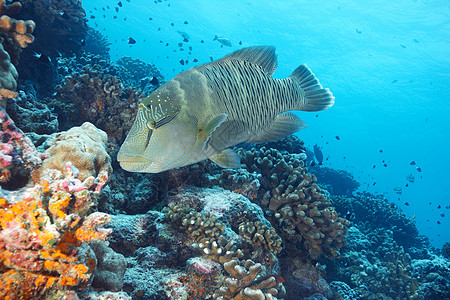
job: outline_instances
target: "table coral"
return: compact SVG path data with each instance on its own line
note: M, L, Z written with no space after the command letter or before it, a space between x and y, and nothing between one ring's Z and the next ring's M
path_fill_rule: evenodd
M89 209L94 203L103 186L108 175L105 171L101 172L97 178L90 177L82 181L76 178L77 171L69 161L66 165L65 177L60 171L50 169L43 171L39 184L0 199L0 263L1 267L0 282L3 288L0 292L0 298L9 299L30 299L43 298L59 290L74 288L84 288L89 284L96 266L96 257L92 250L85 243L94 240L105 240L112 230L100 228L110 220L109 215L102 213L87 214Z
M91 176L97 176L100 172L104 171L108 173L112 173L111 159L106 150L107 134L93 125L93 124L86 122L79 127L75 127L65 132L60 132L55 134L55 140L49 143L50 147L44 152L50 156L44 162L39 170L52 169L58 169L63 172L64 161L71 161L79 171L79 178L83 180Z
M7 113L0 107L0 184L2 188L9 189L13 189L21 187L27 184L32 171L36 169L41 165L43 156L37 152L32 142L20 129L16 127L14 123L9 117Z

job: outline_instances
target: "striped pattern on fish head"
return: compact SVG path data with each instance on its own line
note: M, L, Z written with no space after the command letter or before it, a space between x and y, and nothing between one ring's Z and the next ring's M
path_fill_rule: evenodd
M192 150L197 138L197 123L195 119L187 113L183 106L184 100L184 92L180 87L178 81L172 80L162 86L140 103L137 115L134 123L124 142L119 151L117 158L122 168L128 171L135 172L156 173L182 166L187 164L192 154Z

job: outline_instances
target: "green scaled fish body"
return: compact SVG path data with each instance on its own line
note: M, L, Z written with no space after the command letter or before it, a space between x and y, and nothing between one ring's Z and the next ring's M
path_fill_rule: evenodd
M223 167L241 167L238 155L228 148L242 142L261 142L279 140L307 126L290 110L319 111L331 107L334 103L334 97L328 89L324 89L306 65L299 66L287 79L273 79L272 75L276 68L277 62L274 47L261 46L241 49L217 61L189 69L179 74L142 101L134 123L118 154L118 160L123 168L129 171L155 173L195 163L208 158Z

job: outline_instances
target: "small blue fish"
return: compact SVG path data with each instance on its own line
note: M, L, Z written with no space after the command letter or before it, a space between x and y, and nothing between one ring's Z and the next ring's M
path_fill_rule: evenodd
M216 40L220 43L225 46L230 47L232 46L231 42L228 38L224 37L218 37L216 34L215 37L213 40L213 41L217 41Z

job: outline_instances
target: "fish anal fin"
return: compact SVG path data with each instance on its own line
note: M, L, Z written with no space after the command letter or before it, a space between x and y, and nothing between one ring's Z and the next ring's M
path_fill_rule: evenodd
M241 167L240 158L237 153L230 149L225 149L210 157L208 158L223 168L237 168Z
M331 92L328 88L323 88L316 77L309 68L304 64L298 67L294 70L290 76L290 78L296 79L296 81L304 92L305 97L304 102L300 103L300 107L294 108L303 111L320 111L325 110L329 108L334 105L334 100L335 98Z
M206 148L208 142L211 137L212 133L225 121L228 116L228 115L224 113L216 116L208 122L208 124L203 128L199 128L198 131L198 136L205 141L204 144L203 148Z
M235 60L244 61L258 65L266 72L270 75L273 75L277 67L277 57L274 46L252 46L235 51L219 60L197 67L198 68L218 63L222 61L226 61Z
M295 114L287 112L289 113L284 113L276 116L270 128L263 133L263 134L249 140L246 142L252 143L256 143L274 141L279 140L304 128L308 126L300 119Z

